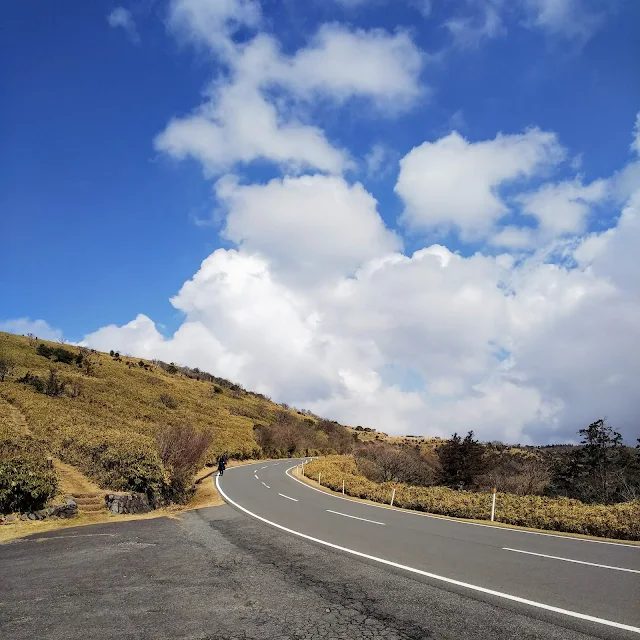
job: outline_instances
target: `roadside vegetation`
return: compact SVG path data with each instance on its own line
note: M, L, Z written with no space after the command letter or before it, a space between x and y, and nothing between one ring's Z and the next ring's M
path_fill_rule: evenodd
M496 520L506 524L620 539L640 540L640 450L623 445L620 435L601 419L580 431L582 446L568 446L532 448L508 447L499 443L483 444L474 439L472 431L462 438L456 434L426 454L418 445L394 446L386 442L367 443L356 447L352 456L332 456L313 461L306 466L306 476L316 479L320 473L322 485L337 491L342 491L351 496L389 504L393 486L397 486L394 502L396 506L440 515L483 520L490 519L492 487L500 491L496 506Z

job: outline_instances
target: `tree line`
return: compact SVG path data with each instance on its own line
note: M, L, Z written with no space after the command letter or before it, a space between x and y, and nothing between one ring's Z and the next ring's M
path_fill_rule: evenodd
M612 504L640 498L640 439L637 448L625 446L621 435L601 419L580 430L581 444L576 446L519 448L506 446L501 443L481 443L474 436L473 430L463 437L456 433L430 452L417 445L396 446L381 442L355 444L353 452L358 468L363 475L376 482L396 482L424 486L441 485L460 490L487 491L495 487L500 491L524 495L564 496L581 500L586 503Z

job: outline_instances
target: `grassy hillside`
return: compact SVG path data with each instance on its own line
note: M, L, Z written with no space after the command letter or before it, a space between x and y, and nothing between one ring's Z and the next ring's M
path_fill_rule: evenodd
M184 369L171 365L93 351L0 332L0 360L10 367L0 388L0 430L13 434L26 428L38 442L41 449L77 467L102 486L114 489L145 489L162 483L165 474L155 446L156 433L168 425L190 425L197 431L210 433L212 438L205 460L213 463L222 452L239 459L260 456L263 452L254 437L254 425L267 427L284 416L293 423L302 423L301 416L231 383L196 370ZM315 418L306 417L305 427L311 428L318 422Z

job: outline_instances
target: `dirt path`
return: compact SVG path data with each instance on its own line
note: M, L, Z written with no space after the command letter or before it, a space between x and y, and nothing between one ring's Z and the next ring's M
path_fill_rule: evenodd
M60 481L59 486L59 494L66 496L76 496L80 494L99 493L105 494L109 492L102 489L76 468L55 458L53 460L54 467L59 476Z
M7 421L10 427L18 433L24 435L32 435L26 420L22 412L5 398L0 397L0 418Z

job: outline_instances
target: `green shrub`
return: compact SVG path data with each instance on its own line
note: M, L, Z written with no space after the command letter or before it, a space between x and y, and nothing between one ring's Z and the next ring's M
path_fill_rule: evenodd
M48 346L43 343L39 343L37 348L36 351L37 354L44 357L48 359L51 357L53 350L54 349Z
M24 376L18 379L17 382L29 385L33 387L38 393L45 393L46 383L39 377L27 372Z
M0 441L0 513L27 512L39 509L45 506L46 502L56 494L58 481L55 471L49 467L46 458L37 452L35 446L28 446L32 443L25 441L20 443L4 441Z
M123 432L113 429L100 431L81 426L66 429L60 441L58 455L63 461L76 466L103 487L115 490L144 492L163 491L164 481L164 470L156 450L154 441L151 437L133 432Z
M36 350L37 354L49 359L67 364L71 364L75 361L79 364L82 360L82 355L80 355L80 361L77 360L78 356L74 352L62 347L50 347L40 342Z

